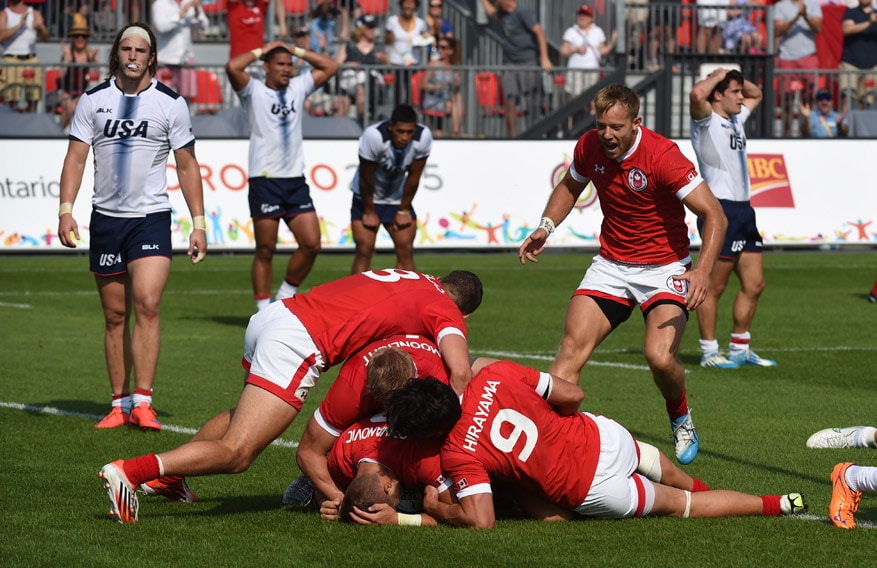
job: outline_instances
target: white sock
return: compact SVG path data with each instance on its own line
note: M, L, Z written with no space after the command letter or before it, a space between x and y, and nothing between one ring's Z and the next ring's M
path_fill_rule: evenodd
M275 296L277 300L280 300L294 296L296 292L298 287L291 284L288 281L284 280Z
M851 490L861 492L877 492L877 467L852 465L846 470L844 478L847 484Z
M271 298L269 297L270 298L255 299L256 303L257 311L261 311L269 306L271 302Z
M131 410L131 396L130 395L115 399L112 400L112 406L121 408L124 413L130 414Z
M741 333L731 333L731 340L729 344L729 354L740 353L746 352L749 348L750 338L750 332Z
M718 352L719 346L717 339L709 340L700 339L699 341L701 350L703 355L710 355Z
M139 394L135 392L132 397L132 404L134 408L138 407L143 401L151 405L152 401L152 396L150 395Z
M862 427L854 432L855 447L877 447L877 428L869 426Z

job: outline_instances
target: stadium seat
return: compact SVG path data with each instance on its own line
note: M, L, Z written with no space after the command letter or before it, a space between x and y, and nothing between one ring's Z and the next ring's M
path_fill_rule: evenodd
M475 76L476 97L479 108L483 116L504 116L504 99L501 82L495 72L478 72Z
M212 14L223 14L227 12L227 0L202 0L201 6L205 13L209 15Z
M365 15L382 16L386 14L388 10L388 0L359 0L359 5L361 14Z
M428 110L420 108L422 103L423 89L423 79L424 81L426 71L420 70L411 75L411 104L423 115L431 117L445 117L445 112L438 110Z
M222 108L222 86L216 73L208 70L199 69L197 72L197 91L191 98L191 102L197 113L214 113Z

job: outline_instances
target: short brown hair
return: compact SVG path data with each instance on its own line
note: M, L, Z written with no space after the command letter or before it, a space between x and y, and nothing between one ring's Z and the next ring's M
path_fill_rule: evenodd
M611 108L617 105L623 106L627 109L629 118L634 119L639 115L640 105L640 100L635 91L622 84L614 83L600 90L594 98L595 109L598 115L602 114Z
M354 506L362 510L367 510L375 504L384 503L392 505L388 494L383 490L381 476L376 472L362 475L358 475L352 480L344 494L339 511L340 521L345 522L354 522L351 516Z
M372 356L367 365L366 391L377 402L383 406L393 392L405 386L409 380L416 376L417 372L416 366L408 353L398 348L392 347L385 347L376 351Z

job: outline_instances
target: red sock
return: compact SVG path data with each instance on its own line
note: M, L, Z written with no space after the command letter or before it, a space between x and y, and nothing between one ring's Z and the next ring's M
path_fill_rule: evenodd
M775 495L762 495L761 497L763 504L763 516L781 516L782 512L780 502L781 496Z
M136 488L142 483L156 478L160 476L159 462L155 454L150 454L123 461L123 469L126 476L133 486Z
M666 405L666 410L672 422L688 414L689 410L687 403L686 391L684 389L682 394L678 399L671 401L665 401Z
M710 491L711 490L708 485L698 478L692 478L694 483L693 487L691 491L694 492Z
M875 281L873 288L872 286L871 294L877 296L877 281Z

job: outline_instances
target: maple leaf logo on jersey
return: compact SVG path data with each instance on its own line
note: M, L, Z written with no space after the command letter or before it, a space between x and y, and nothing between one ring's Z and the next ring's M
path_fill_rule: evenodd
M627 179L629 187L636 192L640 192L644 190L648 187L648 181L644 172L638 168L634 168L628 172Z

